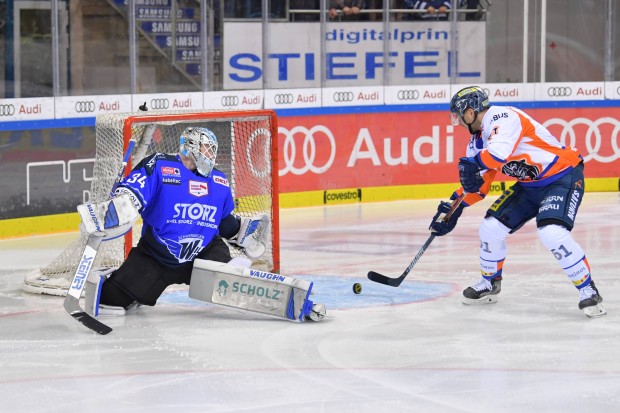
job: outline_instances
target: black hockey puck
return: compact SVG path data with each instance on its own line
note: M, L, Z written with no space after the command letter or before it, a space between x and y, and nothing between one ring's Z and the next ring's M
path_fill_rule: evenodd
M352 288L354 293L357 294L361 294L362 290L362 285L359 283L354 283Z

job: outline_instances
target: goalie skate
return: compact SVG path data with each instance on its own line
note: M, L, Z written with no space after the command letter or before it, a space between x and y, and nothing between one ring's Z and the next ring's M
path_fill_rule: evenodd
M484 278L483 278L476 284L468 288L463 291L463 304L470 305L492 304L497 302L497 296L501 291L501 283L502 277L497 277L490 281Z
M604 308L601 304L603 300L596 287L593 281L591 281L590 285L585 287L580 290L580 296L581 300L579 303L579 309L581 309L587 317L592 318L600 317L606 314L606 310Z
M326 314L326 310L325 305L321 304L313 304L311 309L308 315L305 316L305 319L317 322L320 321L324 318Z

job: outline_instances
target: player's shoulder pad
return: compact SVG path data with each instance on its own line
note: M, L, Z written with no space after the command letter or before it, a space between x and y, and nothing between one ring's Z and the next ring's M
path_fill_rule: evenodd
M148 176L152 175L156 169L158 162L163 161L167 161L175 163L182 163L175 155L166 154L162 153L155 153L144 158L136 167L136 169L143 168Z
M220 184L229 187L229 182L225 174L221 171L215 168L212 171L211 176L214 183Z

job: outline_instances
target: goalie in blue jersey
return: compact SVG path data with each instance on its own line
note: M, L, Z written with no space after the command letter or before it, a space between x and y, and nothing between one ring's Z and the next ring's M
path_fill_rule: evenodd
M126 260L117 270L92 272L86 287L86 309L91 315L122 314L137 304L153 306L166 288L173 284L190 284L194 261L198 259L226 263L231 262L230 250L224 239L239 246L249 258L256 259L265 253L270 223L266 214L243 219L233 213L234 202L229 183L224 173L214 168L218 146L217 138L210 129L199 127L190 127L185 130L180 138L180 152L176 155L156 153L143 159L120 184L112 200L118 217L118 224L104 235L104 239L119 236L131 227L139 214L144 221L140 242L130 252ZM105 218L105 214L81 213L83 232L92 233ZM102 203L82 210L103 211L108 209L96 207Z

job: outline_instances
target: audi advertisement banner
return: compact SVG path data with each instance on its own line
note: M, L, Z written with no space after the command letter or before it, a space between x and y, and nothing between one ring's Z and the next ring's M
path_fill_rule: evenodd
M330 107L357 107L374 105L445 104L463 84L431 84L426 80L414 82L407 81L400 85L380 86L345 86L316 88L312 87L271 89L249 89L221 91L120 95L71 96L47 98L0 99L0 130L20 129L24 123L16 122L58 119L70 119L79 118L85 121L100 114L136 112L145 102L150 111L168 110L180 111L276 109L296 109ZM583 102L584 106L591 102L610 100L620 100L620 81L612 82L576 82L485 84L478 83L487 93L493 102Z
M279 157L280 193L337 189L447 183L458 183L457 160L463 155L470 136L465 129L450 125L447 112L439 111L423 112L399 112L279 117ZM576 109L533 109L528 111L566 145L576 148L585 157L587 178L620 177L620 149L618 141L620 130L620 108L580 108ZM509 179L499 174L500 179Z
M391 22L387 31L381 22L356 21L358 22L326 22L324 62L321 52L321 24L276 22L268 24L268 37L278 40L269 42L271 46L264 60L262 22L224 22L224 37L226 41L223 52L224 88L229 90L244 89L260 89L264 87L271 89L291 88L383 85L384 68L388 67L392 84L448 84L453 74L459 82L480 83L485 77L485 51L485 22L457 22L458 39L451 39L450 22ZM384 58L384 39L388 46L387 58ZM325 74L325 84L321 85L322 72ZM454 42L457 50L450 50Z
M279 188L281 194L320 190L327 203L363 200L363 188L389 188L395 186L413 186L421 184L458 184L457 159L464 154L469 137L465 129L451 126L447 111L385 112L356 110L337 114L315 114L311 111L290 117L283 113L279 118L278 148ZM0 219L28 217L74 212L77 205L88 200L94 165L94 126L57 127L0 131L0 172L3 177L0 195ZM620 178L620 107L599 107L527 109L530 113L564 143L578 149L586 162L586 178ZM257 177L267 169L269 153L264 151L263 156L252 158L250 168ZM265 141L262 131L256 130L249 141L254 145Z

